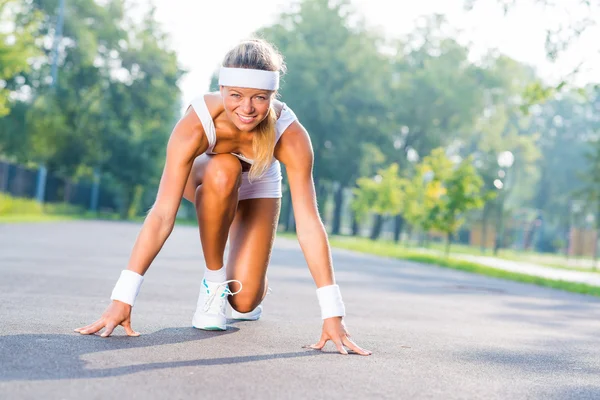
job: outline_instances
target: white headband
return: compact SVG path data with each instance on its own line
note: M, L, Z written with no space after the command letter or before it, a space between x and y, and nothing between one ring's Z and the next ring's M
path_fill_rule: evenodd
M277 90L279 87L279 71L269 71L253 69L237 68L231 68L221 67L219 75L219 85L224 86L251 88L267 90Z

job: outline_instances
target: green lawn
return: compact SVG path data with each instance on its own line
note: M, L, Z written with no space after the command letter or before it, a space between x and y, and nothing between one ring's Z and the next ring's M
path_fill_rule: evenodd
M519 261L525 261L548 266L563 266L567 264L568 260L564 255L557 254L541 253L530 251L518 251L511 249L500 249L497 255L493 255L493 249L488 249L484 252L481 251L480 247L461 244L452 244L451 249L451 253L458 254L464 254L480 256L480 255L491 256L508 260ZM437 243L431 243L429 248L442 253L445 249L445 244ZM585 262L591 262L592 260L588 258L581 258L578 260ZM588 268L584 270L590 270Z
M82 219L78 216L68 215L63 215L41 214L38 215L34 214L12 214L10 215L6 215L0 216L0 224L11 223L28 223L51 222L73 220Z
M536 285L575 293L591 295L600 297L600 287L583 284L560 281L497 269L484 265L438 254L434 254L425 250L409 249L388 241L374 241L363 238L332 236L329 241L332 247L345 249L369 254L406 260L427 264L503 279ZM295 239L295 235L286 233L279 233L280 236Z
M555 280L506 271L452 257L446 257L435 248L429 249L410 249L390 241L373 241L363 238L332 236L330 242L332 247L340 248L370 254L406 260L448 268L504 279L562 290L575 293L591 295L600 297L600 287L583 284ZM19 223L65 221L83 219L94 219L93 215L82 214L78 215L44 214L10 214L0 216L0 224L7 223ZM459 250L455 253L479 255L473 248L454 246L453 250ZM196 221L178 220L177 224L197 226ZM295 239L295 235L287 233L278 233L279 236ZM576 269L571 267L565 267L565 269ZM135 219L141 222L143 218Z

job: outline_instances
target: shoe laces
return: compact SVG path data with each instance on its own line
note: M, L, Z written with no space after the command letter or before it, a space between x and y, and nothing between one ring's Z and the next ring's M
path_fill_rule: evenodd
M211 285L213 290L211 291L205 279L203 282L208 296L205 301L203 307L203 312L207 312L210 311L223 314L223 310L224 302L228 295L235 295L239 293L242 289L242 283L237 280L228 280L217 284ZM237 282L240 286L239 290L235 292L230 292L228 284L233 282ZM221 290L222 287L225 290ZM215 301L216 298L219 301Z

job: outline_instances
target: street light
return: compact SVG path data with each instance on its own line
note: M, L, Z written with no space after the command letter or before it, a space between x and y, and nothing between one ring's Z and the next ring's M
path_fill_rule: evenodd
M504 208L504 204L506 196L507 184L507 170L514 164L514 156L512 152L508 151L503 151L498 155L497 160L499 167L502 168L498 173L499 178L494 181L494 186L500 191L499 216L498 226L499 224L498 235L495 240L494 255L497 255L498 250L502 244L504 233L503 219Z
M58 73L58 49L60 41L61 42L64 23L65 5L65 0L60 0L59 4L58 15L53 42L52 53L51 76L52 78L51 87L55 88L57 83ZM36 199L40 204L44 204L47 176L47 168L44 164L40 164L38 171L36 185Z
M498 165L502 168L509 168L513 165L514 161L514 156L512 152L508 151L504 151L499 154L497 159Z

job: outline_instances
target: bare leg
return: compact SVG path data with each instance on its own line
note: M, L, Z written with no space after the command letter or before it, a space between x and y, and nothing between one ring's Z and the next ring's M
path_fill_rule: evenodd
M191 202L193 190L193 200L196 209L203 252L207 268L213 270L219 270L223 265L223 257L230 227L234 219L238 203L238 190L240 186L242 168L240 162L235 156L227 154L211 156L200 156L194 164L183 196Z
M246 199L239 202L238 210L230 230L230 250L227 263L227 269L228 279L234 279L242 282L242 291L236 295L229 297L230 304L236 311L244 313L254 310L261 302L266 294L267 282L266 274L279 217L280 207L280 198ZM235 283L231 284L232 291L237 291L240 287Z
M238 312L250 312L258 306L266 294L267 282L266 274L278 221L280 209L280 199L275 198L253 199L238 201L238 190L241 179L241 168L239 160L231 155L222 154L215 156L202 155L196 159L184 192L184 198L196 205L202 245L207 267L214 270L222 267L225 246L229 235L230 247L227 265L227 279L234 279L242 282L243 290L236 295L228 297L232 305ZM230 289L235 292L240 288L233 282Z

